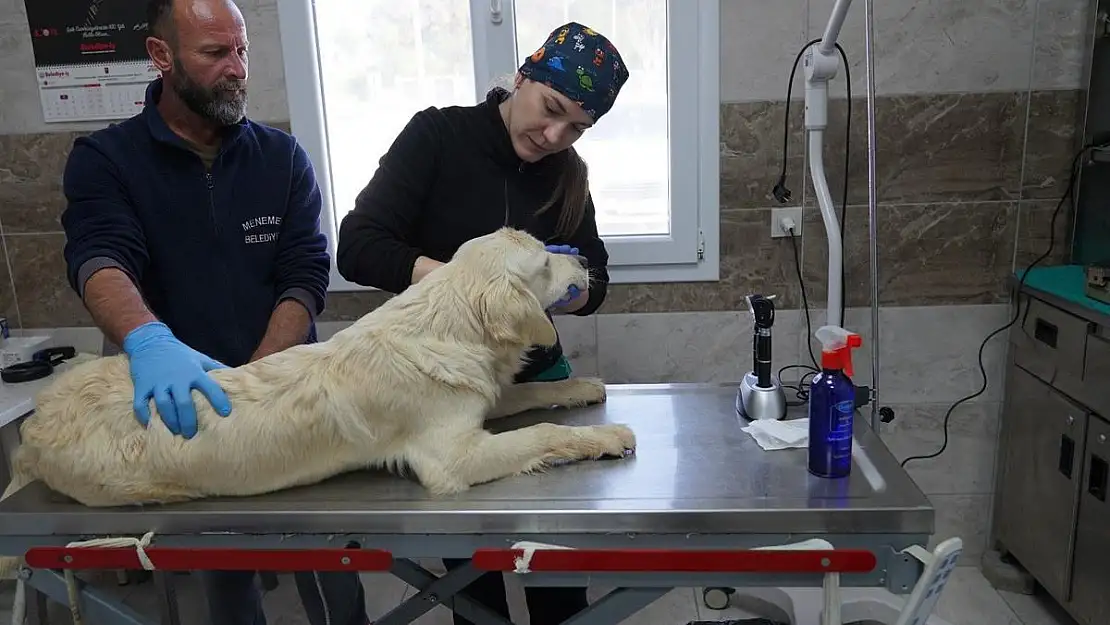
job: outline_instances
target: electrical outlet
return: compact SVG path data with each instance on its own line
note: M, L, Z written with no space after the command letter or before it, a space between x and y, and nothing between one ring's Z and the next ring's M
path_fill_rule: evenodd
M802 227L803 211L802 207L788 207L786 208L778 208L772 209L771 237L776 238L787 237L791 234L783 224L789 224L793 226L793 232L794 236L801 236L802 232Z

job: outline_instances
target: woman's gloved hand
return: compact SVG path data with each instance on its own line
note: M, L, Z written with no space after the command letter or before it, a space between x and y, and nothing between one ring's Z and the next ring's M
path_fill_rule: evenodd
M567 245L546 245L545 250L550 253L563 254L576 256L580 254L578 248ZM582 292L575 286L571 284L566 295L555 303L553 307L557 308L565 306L580 296Z
M555 302L552 306L556 308L564 307L581 295L581 291L575 286L571 285L565 295L559 300Z
M134 329L124 338L122 350L129 355L131 376L134 386L134 411L139 422L147 426L151 417L149 401L153 399L163 422L172 433L190 439L197 433L197 416L190 390L197 388L221 416L228 416L231 411L230 401L223 389L206 373L211 370L225 368L223 364L200 353L178 340L163 322L149 322Z
M568 245L546 245L545 250L550 253L564 254L569 255L578 255L579 249Z

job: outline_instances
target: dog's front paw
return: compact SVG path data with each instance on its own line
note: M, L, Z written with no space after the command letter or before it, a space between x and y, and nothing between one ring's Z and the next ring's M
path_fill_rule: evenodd
M622 457L633 454L636 449L636 436L632 429L625 425L621 424L613 424L609 425L594 426L606 443L602 456L609 456Z
M572 408L602 403L606 402L606 384L599 378L588 377L590 378L571 378L565 381L563 390L564 396L562 401L563 407Z
M614 424L614 425L572 427L572 436L562 441L560 445L550 450L544 460L546 464L553 466L573 461L594 460L605 458L621 458L634 453L636 445L635 433L627 426Z

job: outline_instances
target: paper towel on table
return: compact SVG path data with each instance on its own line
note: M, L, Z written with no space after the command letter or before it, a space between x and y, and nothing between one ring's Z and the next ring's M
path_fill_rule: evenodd
M755 420L741 430L752 436L762 449L770 451L794 448L804 448L808 446L808 418L779 421L771 419Z

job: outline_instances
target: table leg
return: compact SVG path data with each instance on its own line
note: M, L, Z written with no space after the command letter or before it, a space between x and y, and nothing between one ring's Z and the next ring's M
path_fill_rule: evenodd
M120 601L100 590L77 579L82 614L85 622L89 625L149 625L148 620ZM47 599L65 606L67 615L69 603L67 587L63 575L54 570L33 569L29 579L25 582L27 602L27 615L28 625L48 625L46 607Z
M161 625L180 625L180 618L177 599L174 574L170 572L160 571L154 571L153 576L158 597L160 621Z
M29 584L25 584L26 600L26 617L27 625L48 625L49 621L47 600L47 595Z
M468 564L457 568L440 577L409 560L397 559L391 573L420 591L389 612L375 621L375 625L399 625L411 623L437 605L443 605L476 625L513 625L510 621L497 614L482 604L465 595L462 591L484 573Z

